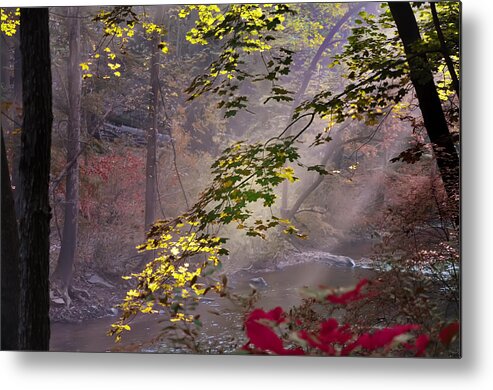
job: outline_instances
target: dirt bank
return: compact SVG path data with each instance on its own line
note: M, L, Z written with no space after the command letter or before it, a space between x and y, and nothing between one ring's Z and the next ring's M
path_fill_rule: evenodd
M50 306L50 318L52 322L57 322L76 323L91 319L101 318L110 316L114 316L118 313L115 306L122 301L126 293L130 286L128 281L111 279L104 275L91 272L88 272L83 275L76 276L73 281L70 293L71 302L68 307L59 293L54 287L50 292L51 299Z

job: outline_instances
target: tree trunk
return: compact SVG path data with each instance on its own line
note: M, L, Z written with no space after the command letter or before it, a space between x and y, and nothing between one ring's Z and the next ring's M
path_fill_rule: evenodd
M52 84L50 63L49 16L47 8L21 8L20 27L21 43L24 117L21 140L21 152L19 170L19 204L20 208L19 223L20 248L19 252L20 264L20 305L19 350L48 350L50 333L49 308L49 240L51 211L49 203L49 189L51 132L53 119L52 110Z
M156 154L157 136L158 118L157 114L158 108L159 80L159 69L160 63L159 46L160 40L157 33L151 41L152 49L152 54L150 66L150 87L151 85L150 102L149 123L147 135L146 180L145 209L145 229L148 230L155 221L156 191Z
M67 306L71 305L68 294L68 290L71 284L74 260L76 255L78 223L79 195L79 170L78 157L80 153L80 136L81 118L80 114L81 92L80 44L80 20L78 16L80 10L76 7L72 7L67 10L67 22L69 38L69 54L67 71L69 106L67 133L67 164L70 164L66 174L66 183L65 204L64 221L61 248L54 277L60 281L62 290Z
M15 132L13 139L13 147L12 172L12 185L14 189L13 193L14 197L16 212L18 216L20 212L19 207L19 190L18 192L19 179L20 145L22 120L23 115L22 100L22 64L20 48L20 40L19 36L16 36L14 51L14 113L13 117L15 121L14 126L20 130Z
M419 54L416 49L421 42L421 38L413 10L409 2L388 2L390 10L395 21L399 35L403 43L410 70L410 77L413 84L422 114L426 130L432 144L437 163L447 195L456 207L458 212L459 178L459 158L445 118L426 54Z
M345 22L359 11L364 6L361 4L355 4L349 8L345 14L338 20L336 24L332 27L317 51L304 75L300 87L294 97L289 117L288 121L290 121L295 109L301 102L315 71L317 65L324 53L332 43L335 36ZM281 215L288 213L289 201L289 183L285 180L282 185L281 208ZM289 135L290 131L289 132L285 135Z
M340 150L342 150L342 145L341 141L342 133L349 125L349 121L347 121L337 129L335 129L335 134L332 140L326 145L326 149L324 155L319 163L320 166L326 167L328 163L333 157L337 156ZM286 217L290 219L293 218L307 198L314 192L323 181L325 177L325 175L317 173L312 182L313 183L304 189L304 190L287 213L286 212Z
M9 110L2 106L2 113L7 115L2 115L1 122L6 138L4 139L11 155L11 182L16 210L18 216L18 191L16 190L18 186L18 170L20 151L20 129L22 125L22 84L19 33L7 39L4 35L1 39L3 40L1 50L1 83L2 97L11 104ZM13 58L13 70L9 70L9 63ZM13 87L11 91L11 81L13 75ZM13 51L13 56L7 51Z
M8 163L2 129L1 138L1 242L1 342L1 350L18 350L19 308L19 286L20 282L19 271L19 242L17 221L15 211L12 191L9 174Z
M431 11L434 24L438 39L440 43L441 51L445 61L451 77L453 85L458 97L460 97L460 85L458 77L455 71L454 65L452 60L441 28L437 10L434 2L430 2Z
M9 130L11 127L11 123L7 122L7 118L3 115L8 111L3 103L7 103L10 99L9 100L10 90L10 73L9 69L10 55L10 38L9 41L3 33L0 37L0 91L2 98L2 103L1 110L2 114L0 118L0 124L2 129L9 132Z

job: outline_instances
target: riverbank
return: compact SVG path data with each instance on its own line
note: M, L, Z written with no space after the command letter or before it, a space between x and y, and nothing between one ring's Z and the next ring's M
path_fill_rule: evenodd
M129 283L123 280L116 280L108 278L107 276L92 272L74 277L70 294L71 301L69 307L56 289L50 290L50 320L55 323L78 323L88 320L116 316L118 312L115 306L121 302L130 286Z

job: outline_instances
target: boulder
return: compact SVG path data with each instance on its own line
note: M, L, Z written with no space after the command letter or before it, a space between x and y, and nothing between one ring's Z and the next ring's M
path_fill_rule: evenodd
M268 287L268 283L266 282L264 278L260 277L257 277L250 279L249 282L250 287L257 289L262 288L264 288Z
M87 282L93 284L103 286L103 287L114 288L114 285L104 279L100 276L96 274L92 274L87 280Z

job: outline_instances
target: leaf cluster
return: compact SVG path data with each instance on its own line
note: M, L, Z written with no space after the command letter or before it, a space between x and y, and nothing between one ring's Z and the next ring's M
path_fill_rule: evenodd
M157 314L160 309L169 311L170 321L178 323L197 321L197 317L190 313L199 304L201 297L210 291L224 296L227 282L225 278L220 281L214 279L214 275L220 271L221 265L220 257L229 253L224 246L228 239L208 232L211 230L227 224L235 223L238 229L245 230L247 236L256 236L264 238L267 230L282 226L284 233L304 237L289 220L280 218L272 214L268 219L254 219L250 206L256 202L260 202L264 208L270 208L274 204L276 197L274 192L277 186L286 180L293 182L297 180L293 168L285 165L298 159L299 155L291 137L286 139L275 139L267 143L250 145L239 142L226 149L211 167L214 176L211 184L200 196L196 204L186 213L172 220L157 221L149 230L147 242L138 247L139 250L152 253L156 257L140 272L124 278L136 280L136 287L130 290L120 307L123 312L120 318L112 326L109 335L115 336L116 341L120 340L123 332L131 329L129 323L138 314Z
M247 79L253 82L268 81L272 83L272 96L263 103L272 99L279 101L291 101L290 92L276 84L281 76L289 74L293 51L283 48L279 49L270 59L266 59L264 54L272 49L270 42L276 39L274 33L284 29L285 15L294 14L290 6L283 4L232 4L222 11L217 5L196 5L186 6L180 13L180 17L186 18L193 12L197 11L197 19L194 27L187 34L187 40L193 44L207 45L212 41L224 41L219 58L211 63L206 73L197 76L186 91L191 94L189 100L195 99L206 92L211 92L223 97L217 108L225 108L225 117L234 116L239 110L246 107L248 99L246 95L237 95L240 83ZM260 56L265 65L266 73L260 73L252 74L246 69L244 57L255 53Z
M423 76L431 71L434 76L440 98L444 103L444 110L451 121L456 123L458 119L458 108L452 101L456 95L449 72L444 61L444 54L437 38L436 28L433 23L429 6L420 7L416 9L422 39L413 50L416 54L413 58L406 58L403 46L388 6L383 2L381 12L376 16L365 11L359 12L359 18L355 20L356 27L354 27L341 54L335 56L329 67L341 67L345 70L343 76L348 82L342 91L324 90L315 95L313 99L303 102L296 110L294 118L298 117L304 112L312 112L323 118L328 118L333 123L340 123L349 118L363 121L368 125L374 125L387 115L390 108L415 99L410 93L412 86L410 78L408 61L412 61L415 68L423 68ZM445 5L437 4L441 24L448 43L448 50L455 64L458 65L458 30L459 12L458 3L449 2ZM427 81L423 77L421 82Z
M89 61L79 64L84 72L83 79L93 78L94 74L89 67L94 63L98 64L97 69L102 61L102 55L107 58L107 67L112 74L117 77L121 77L123 68L120 69L123 63L122 59L118 59L115 51L111 49L111 45L117 38L118 44L117 44L120 54L126 56L131 39L135 39L135 35L138 31L137 27L140 27L140 31L143 38L148 41L158 37L157 47L165 54L169 51L168 45L164 38L167 32L164 26L150 20L148 15L144 12L137 13L134 6L118 6L109 8L109 10L101 9L92 20L97 23L102 25L103 31L103 37L98 45L93 45L93 52ZM109 79L110 75L103 75L101 79Z
M0 31L7 36L11 37L11 36L15 35L17 31L20 24L20 8L16 8L13 12L3 8L0 8L0 24L1 28Z

